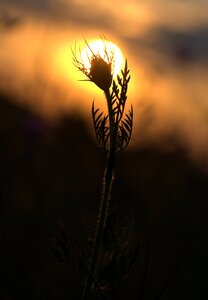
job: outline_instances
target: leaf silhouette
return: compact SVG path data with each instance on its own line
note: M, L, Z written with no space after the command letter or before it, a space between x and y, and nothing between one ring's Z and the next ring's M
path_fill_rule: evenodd
M104 116L104 114L103 112L99 113L99 109L100 110L98 107L95 111L94 105L94 101L93 100L92 109L92 115L94 128L97 140L99 145L103 150L108 151L108 146L110 131L108 124L108 115Z
M122 121L121 119L121 123L118 127L117 135L116 138L117 152L120 152L124 150L128 145L131 139L133 124L133 108L131 105L131 108Z

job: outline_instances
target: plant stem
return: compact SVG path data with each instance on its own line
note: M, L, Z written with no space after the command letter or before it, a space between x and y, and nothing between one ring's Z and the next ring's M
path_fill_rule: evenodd
M109 90L105 90L105 95L107 100L108 108L109 119L110 133L110 149L108 155L105 172L104 173L102 194L100 203L98 219L98 223L97 224L95 240L92 252L89 269L89 275L87 279L82 299L85 300L90 300L92 297L94 285L94 280L95 282L99 274L98 266L99 266L100 259L102 252L102 248L103 236L107 217L111 194L112 185L114 176L113 175L114 171L115 155L115 132L112 108L111 102L111 98Z
M112 108L111 97L109 89L105 91L105 95L107 100L108 110L109 119L110 133L110 153L113 153L115 156L115 137L116 131L114 119Z

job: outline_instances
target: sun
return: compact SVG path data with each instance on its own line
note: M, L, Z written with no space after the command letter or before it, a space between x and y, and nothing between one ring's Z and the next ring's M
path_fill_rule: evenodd
M119 47L115 44L109 41L103 40L94 40L94 41L87 43L83 49L81 50L80 55L82 61L86 69L90 69L91 65L90 64L91 59L93 56L93 52L95 55L97 54L105 60L107 61L109 58L113 56L113 77L115 77L120 71L124 62L124 59L121 51Z

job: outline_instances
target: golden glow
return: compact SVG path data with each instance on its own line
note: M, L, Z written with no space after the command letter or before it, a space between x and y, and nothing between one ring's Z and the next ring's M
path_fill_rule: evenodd
M85 68L88 69L90 68L90 61L93 55L93 54L98 55L108 62L113 55L113 76L115 77L120 71L124 62L123 56L121 51L117 45L109 41L101 40L95 40L93 41L88 43L83 49L80 54L81 58L81 60L84 64Z

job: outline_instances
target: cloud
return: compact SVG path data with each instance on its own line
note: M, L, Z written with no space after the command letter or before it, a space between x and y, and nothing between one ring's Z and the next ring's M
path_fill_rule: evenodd
M136 108L137 112L135 117L138 118L135 128L135 134L134 139L138 146L144 146L155 144L163 148L176 147L184 147L190 157L204 166L208 167L208 113L207 90L207 83L208 73L207 69L208 59L208 41L207 43L208 32L207 27L199 28L192 32L164 29L163 27L152 29L146 37L139 36L134 38L128 38L125 42L134 53L134 59L136 68L142 70L142 75L138 79L137 87L142 86L141 90L138 94L138 100Z
M85 88L88 84L78 82L77 74L72 69L70 78L68 70L73 67L69 65L71 44L84 35L91 35L102 33L115 37L120 43L127 55L132 74L131 84L129 91L129 100L134 105L135 113L135 127L133 139L135 146L147 145L153 143L161 143L161 147L165 147L164 140L170 137L173 145L173 135L178 144L183 145L191 156L208 160L208 118L207 85L208 26L205 17L208 13L202 6L203 0L196 2L170 1L164 5L164 1L121 1L115 0L113 5L109 0L99 2L94 0L84 1L80 0L66 1L39 0L35 1L17 0L2 0L1 5L6 13L0 19L0 30L3 37L3 42L0 49L1 78L0 83L1 87L17 96L25 103L33 109L46 115L50 113L59 116L75 108L80 112L85 114L90 111L91 102L85 99L98 98L96 94L89 92Z
M191 28L197 26L201 27L208 23L208 4L205 0L191 1L172 0L165 3L161 0L149 0L145 1L129 0L128 2L124 0L114 0L113 5L111 0L100 1L94 0L82 1L84 0L41 0L33 0L29 1L25 0L1 0L1 5L24 11L28 18L30 16L41 18L44 22L44 18L59 22L73 23L79 25L92 26L96 25L100 28L102 25L107 29L115 30L119 33L131 34L146 31L145 27L149 28L157 26L164 26L169 28L180 29Z
M34 13L41 12L46 14L48 10L53 7L53 2L50 0L39 0L35 1L19 0L2 0L0 5L5 5L3 6L8 7L19 10L23 10L32 11L30 12L34 14Z
M161 28L157 30L157 31L153 33L156 37L156 39L151 45L156 51L160 51L161 54L169 55L181 61L190 62L200 62L204 63L205 60L208 60L208 25L207 27L203 27L195 29L190 32L186 32L169 30Z
M147 35L141 37L141 36L126 38L126 43L128 43L132 50L136 53L140 53L141 55L148 56L148 51L152 53L157 53L159 59L163 60L163 62L168 64L172 63L172 67L178 67L178 65L173 65L174 62L183 63L187 65L192 64L200 64L205 67L208 62L208 26L203 27L190 31L186 31L169 29L162 27L156 27L150 30ZM154 66L154 61L157 65L157 60L154 59L152 66Z
M0 11L0 30L2 31L11 29L15 28L21 24L22 22L22 18L20 14L16 13L13 11L7 8L2 7Z
M84 1L78 4L76 0L68 2L64 1L40 0L35 1L17 0L2 0L0 5L8 9L21 12L28 19L36 19L39 21L48 23L49 21L55 23L57 27L59 25L63 26L63 23L68 24L72 24L80 26L85 26L92 27L94 26L101 27L103 26L107 28L110 22L110 16L107 11L98 4L91 6L89 2Z

